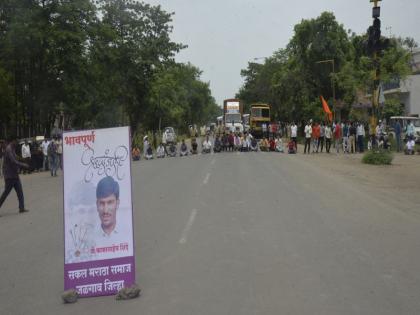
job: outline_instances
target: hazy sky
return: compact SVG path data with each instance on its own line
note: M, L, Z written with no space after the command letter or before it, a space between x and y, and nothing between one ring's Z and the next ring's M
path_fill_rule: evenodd
M174 30L172 36L174 41L188 45L188 48L179 53L176 59L180 62L190 62L198 67L203 71L202 80L210 83L212 93L218 103L222 103L223 99L234 97L243 82L239 70L246 68L248 62L260 57L269 57L275 50L285 47L293 34L293 27L303 19L314 18L324 11L329 11L334 13L339 23L344 24L345 29L350 29L358 34L364 32L372 22L371 13L372 4L367 0L297 0L293 1L277 0L144 0L153 5L160 4L165 11L174 12L173 22ZM384 0L380 3L381 7L382 32L386 35L409 36L420 42L420 26L419 22L420 0ZM256 62L263 62L262 58Z

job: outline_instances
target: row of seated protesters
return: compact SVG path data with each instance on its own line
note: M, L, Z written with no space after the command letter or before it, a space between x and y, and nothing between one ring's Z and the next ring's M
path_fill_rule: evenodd
M214 153L239 151L240 152L255 152L259 151L266 152L275 152L284 153L285 149L282 138L278 137L269 139L265 138L259 141L254 137L250 134L239 137L241 136L238 135L233 136L233 141L224 142L222 137L216 136L213 144L208 135L201 145L202 149L200 153L205 154ZM176 143L171 143L165 146L161 142L156 150L156 158L173 157L178 156L178 149ZM199 153L197 139L192 137L191 142L191 146L190 150L184 140L182 140L179 150L179 156L195 155ZM154 158L153 149L149 142L145 140L144 147L146 148L144 156L147 160ZM287 145L287 149L288 153L292 154L296 153L296 144L291 140ZM139 159L139 151L133 158Z

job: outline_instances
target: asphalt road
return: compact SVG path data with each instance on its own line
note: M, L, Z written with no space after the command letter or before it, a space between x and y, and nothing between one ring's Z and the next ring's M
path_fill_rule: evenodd
M82 299L73 305L62 305L60 297L63 287L62 177L53 178L47 173L22 176L27 206L32 211L18 216L14 191L1 210L0 225L0 314L169 314L173 315L204 314L220 315L227 314L323 314L420 314L420 217L390 205L384 197L356 186L333 173L313 167L310 156L267 153L224 153L138 162L133 164L133 179L137 280L143 293L139 299L128 301L115 301L113 297Z

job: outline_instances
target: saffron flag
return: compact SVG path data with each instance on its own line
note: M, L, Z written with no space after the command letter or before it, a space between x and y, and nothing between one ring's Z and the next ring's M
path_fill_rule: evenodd
M322 103L323 109L327 116L328 116L328 119L331 123L332 121L332 117L333 115L328 105L328 104L323 97L324 96L320 96L320 98Z

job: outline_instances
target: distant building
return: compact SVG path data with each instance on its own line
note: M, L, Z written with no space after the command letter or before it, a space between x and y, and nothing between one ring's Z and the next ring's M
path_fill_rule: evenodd
M398 97L404 106L404 115L416 115L420 116L420 48L415 48L412 52L412 58L411 63L413 74L408 76L404 81L397 79L383 84L383 89L385 98L394 97Z

